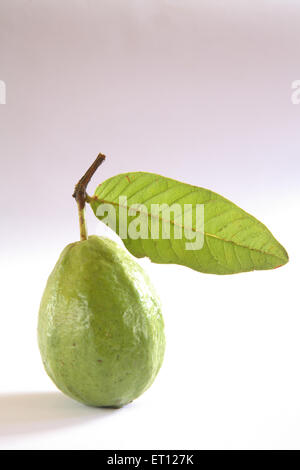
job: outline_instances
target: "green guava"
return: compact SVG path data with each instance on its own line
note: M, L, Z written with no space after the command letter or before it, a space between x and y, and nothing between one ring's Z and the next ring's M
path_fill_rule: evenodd
M63 251L48 280L40 305L38 325L38 342L44 366L49 376L61 391L74 399L87 405L109 407L120 407L130 402L142 394L153 382L162 364L165 347L164 324L159 300L145 272L129 253L112 240L96 236L90 236L87 240L79 241L68 245Z

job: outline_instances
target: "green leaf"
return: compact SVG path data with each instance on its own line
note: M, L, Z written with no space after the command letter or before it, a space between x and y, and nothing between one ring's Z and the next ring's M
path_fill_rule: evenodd
M116 211L116 226L112 227L122 238L127 249L136 257L149 257L154 263L172 263L186 266L195 270L206 273L223 274L230 274L255 270L273 269L287 263L288 256L285 250L262 223L225 198L209 190L182 183L159 175L141 172L116 175L98 186L93 197L89 201L94 212L100 220L106 221L108 213L103 211L109 203ZM184 210L184 204L190 204L190 221L186 223L187 218L179 217L171 212L166 208L153 216L151 212L151 204L165 204L169 205L176 204ZM204 206L204 232L202 228L203 247L199 249L187 250L187 243L191 243L191 236L201 238L201 230L197 228L196 204ZM146 233L141 231L142 238L133 239L129 237L124 238L124 221L129 227L132 222L138 228L138 222L147 222ZM171 228L169 239L165 239L164 228L169 223ZM133 215L129 209L133 204L141 205ZM151 229L158 230L158 239L151 238ZM178 228L182 233L182 238L178 239Z

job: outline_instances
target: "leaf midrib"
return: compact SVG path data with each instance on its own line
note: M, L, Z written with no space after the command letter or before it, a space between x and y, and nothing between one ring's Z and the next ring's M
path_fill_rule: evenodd
M258 252L258 253L276 258L281 261L285 262L285 259L279 256L266 251L261 250L257 248L252 248L248 246L235 242L232 240L228 240L219 236L209 233L204 230L203 232L205 236L213 238L221 241L227 243L231 244L234 246L244 248L254 252ZM119 204L120 203L99 198L98 196L90 197L90 200L102 203L112 204L112 205L126 209L128 214L128 206ZM182 228L185 228L185 226L181 224L175 224L173 220L168 220L172 225L176 225ZM159 216L158 215L158 219L163 222L167 220ZM146 214L136 208L136 212L146 215ZM193 228L190 229L194 232L200 232ZM149 212L147 210L147 217L150 218Z

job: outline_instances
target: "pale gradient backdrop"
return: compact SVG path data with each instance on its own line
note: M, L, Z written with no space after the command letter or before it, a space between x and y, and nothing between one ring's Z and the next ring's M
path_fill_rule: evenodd
M299 45L300 39L300 3L295 0L122 0L0 0L0 79L6 82L7 104L0 104L1 212L1 316L0 335L1 391L8 393L56 391L42 370L36 343L36 324L38 305L46 279L62 248L78 238L76 207L71 195L76 182L100 151L108 157L90 184L90 193L103 180L118 173L139 170L154 172L213 190L232 200L266 224L289 252L291 260L287 266L274 272L252 273L229 277L206 276L175 266L152 266L145 261L164 302L168 342L166 361L155 385L137 404L111 416L105 415L105 434L95 411L92 423L61 430L62 422L70 425L71 405L52 398L20 395L11 400L0 396L0 412L6 413L0 438L4 436L4 447L45 448L187 448L300 447L299 310L298 285L300 262L299 252L300 106L291 103L291 82L300 79ZM102 231L90 212L88 218L90 233ZM46 403L53 408L54 417L50 424L43 410ZM74 414L79 422L84 412L77 407Z

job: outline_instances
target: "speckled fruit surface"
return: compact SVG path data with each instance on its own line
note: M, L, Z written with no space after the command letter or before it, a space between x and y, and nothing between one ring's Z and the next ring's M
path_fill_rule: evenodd
M165 347L164 327L160 303L148 277L140 266L127 251L111 240L96 236L91 236L86 240L72 243L64 249L48 280L40 306L38 325L38 342L45 369L58 388L67 395L88 405L120 407L141 395L153 382L162 364Z

